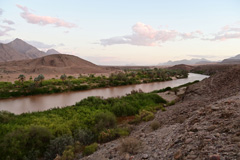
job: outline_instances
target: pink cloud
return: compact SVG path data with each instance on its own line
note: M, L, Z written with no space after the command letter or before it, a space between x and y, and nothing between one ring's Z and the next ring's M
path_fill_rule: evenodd
M156 46L168 41L173 41L178 39L182 40L186 39L190 39L198 37L198 35L202 34L201 31L196 31L188 33L181 33L177 31L173 30L157 30L153 29L150 25L143 24L145 23L137 22L132 28L132 32L134 32L130 35L114 37L108 39L104 39L100 40L100 44L106 46L106 45L121 44L127 44L143 46Z
M227 25L223 27L220 31L216 33L211 35L210 38L203 39L205 40L218 41L222 41L230 39L236 39L240 38L240 25L238 25L238 23L233 24L235 25Z
M8 35L8 32L16 29L6 26L0 25L0 29L1 27L0 32L0 36L4 36Z
M17 4L17 7L20 8L23 12L21 13L21 17L25 19L28 23L41 25L42 26L46 25L51 24L57 27L63 27L70 28L77 27L77 25L72 23L67 22L63 20L53 17L47 16L39 16L29 12L28 8Z

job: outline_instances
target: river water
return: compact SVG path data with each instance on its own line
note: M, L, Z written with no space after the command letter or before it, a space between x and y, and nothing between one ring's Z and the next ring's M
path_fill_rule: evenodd
M100 96L105 98L112 97L122 96L125 95L133 90L137 90L141 89L144 92L149 92L167 87L175 87L186 83L195 81L196 80L201 80L208 77L208 76L199 74L189 73L189 74L188 78L172 80L171 81L159 82L149 83L145 84L141 84L122 86L117 87L103 88L87 90L83 91L69 92L55 94L43 95L39 95L15 98L0 100L0 110L6 110L13 113L18 114L24 113L27 112L42 111L50 109L56 107L63 107L71 105L73 105L77 102L81 100L90 96Z

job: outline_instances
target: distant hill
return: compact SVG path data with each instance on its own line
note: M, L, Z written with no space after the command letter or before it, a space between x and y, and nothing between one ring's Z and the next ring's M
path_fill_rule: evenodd
M50 55L34 59L28 60L15 61L7 62L1 62L0 65L0 71L3 73L13 74L14 73L35 74L49 74L47 75L54 74L72 74L93 73L107 73L111 71L109 69L108 71L105 67L101 67L94 64L88 61L82 59L78 57L72 55L58 54L53 54L55 55Z
M171 67L167 68L169 69L178 70L184 70L189 71L193 69L194 67L193 66L182 64L178 64L180 65L175 65Z
M240 54L237 55L233 57L227 58L229 59L225 59L220 63L229 64L240 64Z
M203 64L213 63L213 62L203 58L199 59L192 59L188 60L186 59L175 61L169 61L165 63L161 63L157 65L164 65L169 66L183 64L188 65Z
M47 50L46 54L50 55L53 54L62 54L54 49L50 49L48 50Z
M48 50L46 53L37 49L37 48L27 43L22 40L17 38L18 39L13 40L13 41L6 44L4 44L0 43L0 62L14 61L19 60L29 59L33 59L45 56L51 54L60 54L60 53L53 49Z

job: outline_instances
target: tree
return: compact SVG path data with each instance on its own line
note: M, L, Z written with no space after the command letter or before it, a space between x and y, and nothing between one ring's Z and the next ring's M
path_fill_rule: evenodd
M21 76L20 74L18 78L19 80L19 81L23 83L23 82L25 79L26 78L25 75L21 74Z
M34 81L37 86L39 82L40 81L38 77L36 77L35 76Z
M43 81L45 77L41 74L38 76L39 81L42 83L42 81Z
M68 77L64 74L60 76L60 79L63 81L65 81L67 78Z

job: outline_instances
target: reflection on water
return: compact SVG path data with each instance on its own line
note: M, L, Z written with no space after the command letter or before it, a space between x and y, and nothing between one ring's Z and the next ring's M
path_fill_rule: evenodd
M141 84L124 86L107 88L95 89L83 91L71 92L47 95L41 95L31 96L16 98L8 99L4 100L0 100L0 110L6 110L13 113L18 114L20 114L26 112L41 111L56 107L63 107L71 105L73 105L77 102L87 97L92 96L100 96L105 98L112 97L122 96L125 95L133 90L137 90L141 89L144 92L150 92L154 90L161 89L169 86L171 87L175 87L186 83L195 81L196 80L201 80L208 77L208 76L197 74L190 73L188 78L169 81L163 82L157 82L145 84Z

